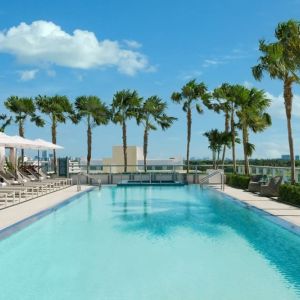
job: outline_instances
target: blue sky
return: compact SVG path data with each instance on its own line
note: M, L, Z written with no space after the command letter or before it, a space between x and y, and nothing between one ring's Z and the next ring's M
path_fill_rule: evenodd
M120 1L114 0L106 1L86 0L18 1L13 0L4 2L0 9L0 80L1 111L4 111L3 102L9 95L28 96L61 94L69 96L73 100L80 95L97 95L109 105L115 92L124 88L136 89L143 98L156 94L169 103L169 114L177 117L178 121L166 132L151 132L149 146L150 157L167 157L177 155L185 155L186 133L186 120L181 108L170 102L170 95L192 78L205 82L210 90L224 82L238 83L265 89L274 103L270 109L273 119L273 126L262 134L252 135L251 139L256 145L255 157L277 157L282 153L288 153L286 126L282 96L282 83L265 77L262 82L255 82L251 73L251 67L256 64L259 54L257 50L258 41L261 37L271 41L277 23L291 18L300 19L300 4L299 0L199 1L194 0L178 1ZM201 115L193 114L191 156L196 157L210 156L206 140L202 135L205 131L215 128L223 128L223 116L206 111ZM84 156L86 152L86 130L83 123L77 127L69 123L58 127L58 143L66 148L60 155ZM112 145L121 144L121 128L112 124L106 127L97 127L93 133L93 158L109 157ZM300 146L300 88L295 86L294 125L295 144L297 153ZM26 134L28 138L42 138L50 140L50 129L49 125L42 129L26 123ZM128 128L128 144L133 145L142 145L142 128L138 128L132 120ZM11 126L6 133L17 134L17 126ZM240 158L243 152L240 145L238 151Z

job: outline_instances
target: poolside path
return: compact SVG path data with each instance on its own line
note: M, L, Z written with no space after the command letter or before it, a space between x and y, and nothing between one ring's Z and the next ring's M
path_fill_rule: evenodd
M76 184L67 188L27 201L14 206L11 206L7 208L0 210L0 231L3 229L21 221L28 218L33 215L37 214L50 208L63 202L69 198L78 194ZM81 185L81 191L83 192L91 188L90 186Z
M296 229L300 231L300 208L295 207L290 205L278 202L269 198L260 196L246 191L234 188L227 186L226 185L224 191L221 192L242 202L248 205L264 211L271 215L281 219L282 220L289 223Z

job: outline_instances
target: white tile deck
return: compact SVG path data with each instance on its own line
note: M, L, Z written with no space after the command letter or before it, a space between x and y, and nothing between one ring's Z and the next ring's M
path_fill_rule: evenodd
M262 197L258 195L238 189L227 186L226 185L224 191L220 191L223 193L249 205L264 211L278 218L288 222L293 226L300 228L300 208L295 207L287 204L281 203L266 197Z
M12 225L29 217L63 202L69 198L78 194L76 184L65 189L61 190L27 201L14 206L11 206L0 211L0 230L1 230ZM81 187L81 191L85 191L92 187L83 185Z

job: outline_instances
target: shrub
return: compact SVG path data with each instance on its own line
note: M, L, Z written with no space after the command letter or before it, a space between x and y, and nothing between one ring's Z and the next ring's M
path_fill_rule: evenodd
M300 186L298 185L284 184L280 186L279 193L279 201L284 202L285 202L296 205L300 205Z
M249 176L244 175L230 174L226 174L226 184L233 187L243 189L247 189L249 184L250 178Z

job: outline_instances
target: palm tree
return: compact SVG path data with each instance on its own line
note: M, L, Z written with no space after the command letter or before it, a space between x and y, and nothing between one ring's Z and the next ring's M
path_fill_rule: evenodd
M198 113L203 113L203 110L200 104L200 101L207 105L210 97L209 93L207 91L207 87L203 82L197 83L196 80L192 80L182 87L181 92L175 92L171 95L171 99L176 103L181 104L184 112L186 113L187 121L187 146L186 151L187 169L187 173L189 173L189 163L190 149L191 135L192 115L192 111L195 106Z
M84 118L86 122L87 126L87 173L89 173L91 157L92 149L92 129L97 126L102 125L108 125L110 118L110 112L107 106L96 96L81 96L76 98L75 104L76 112L76 120L77 122Z
M123 152L124 158L124 172L127 172L127 126L126 121L134 117L136 118L141 105L141 99L136 91L122 90L115 93L112 103L111 107L112 121L116 124L120 124L122 127Z
M231 87L228 83L224 83L219 87L214 89L212 96L213 98L217 99L217 103L213 103L208 107L218 112L218 113L222 111L224 114L225 123L224 128L224 132L229 135L230 129L230 125L231 115L232 105L231 101L232 101L231 93L232 85ZM233 135L231 141L232 147L233 159L234 165L235 163L235 139L236 141L235 135ZM226 152L226 148L230 146L229 144L224 144L223 148L222 161L222 165L224 169L224 164ZM234 119L231 123L232 127L230 131L235 132L234 123ZM235 165L234 167L234 171L236 169Z
M51 97L47 96L42 96L40 95L35 98L36 104L39 110L43 113L49 116L51 123L52 144L57 144L57 127L58 123L65 123L68 118L72 118L74 115L73 107L68 98L65 96L56 95ZM56 155L56 151L53 149L54 172L56 173L57 171Z
M173 121L177 120L177 118L171 117L166 115L167 103L162 101L159 97L155 96L151 96L142 103L141 107L138 112L137 121L138 125L142 124L144 126L143 149L144 163L144 167L145 173L147 170L147 165L148 143L149 130L157 130L157 126L161 127L162 131L168 128L172 125Z
M0 119L2 123L0 126L0 132L4 132L6 128L6 127L10 125L12 121L12 117L9 117L5 114L1 114L0 117Z
M300 22L292 20L287 21L289 22L279 23L275 31L276 42L272 43L266 43L263 39L259 43L259 49L262 53L259 59L259 64L253 67L252 70L253 75L256 80L261 80L265 71L270 75L271 79L278 79L283 81L284 99L285 108L287 120L288 138L290 152L291 168L291 183L295 184L295 165L294 144L293 139L291 118L292 116L292 110L293 94L292 87L294 83L299 83L300 79L298 73L300 66Z
M249 129L255 133L264 131L267 127L271 125L271 119L270 114L266 113L266 109L270 106L271 101L267 97L264 91L253 88L250 90L246 88L240 90L239 104L238 102L239 108L236 113L239 119L239 127L242 131L245 172L245 175L249 175L249 157L252 156L253 152L255 149L255 145L249 142Z
M12 113L15 115L14 120L15 123L18 124L19 136L24 137L25 135L25 121L30 117L30 121L34 123L35 125L39 127L43 127L45 123L43 119L39 116L36 113L36 107L34 102L32 98L25 97L11 96L4 103L5 107ZM24 151L22 148L21 153L21 158L22 164L24 161Z
M208 138L209 145L209 149L213 150L212 151L212 155L213 165L214 169L217 169L219 164L220 159L220 155L222 148L223 147L229 144L231 138L230 133L226 132L221 132L217 129L212 129L212 130L205 132L203 135Z

